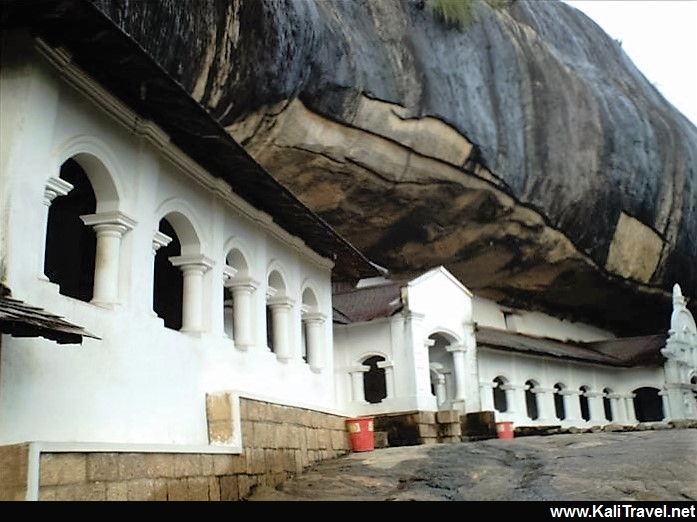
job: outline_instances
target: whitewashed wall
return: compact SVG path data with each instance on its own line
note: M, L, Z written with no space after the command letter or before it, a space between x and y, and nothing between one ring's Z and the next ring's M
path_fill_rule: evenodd
M542 313L502 307L490 300L475 295L473 299L473 316L476 323L481 326L503 329L523 334L556 339L562 341L573 341L592 342L616 337L611 332L586 324L564 320ZM506 311L507 318L503 315Z
M1 237L6 264L4 278L16 297L60 315L98 335L102 340L85 339L83 346L62 346L40 339L16 339L3 336L0 364L0 445L27 440L140 443L207 444L205 393L220 390L240 390L328 410L336 404L332 353L331 296L330 274L332 265L272 223L270 217L254 209L230 192L228 186L206 173L163 140L161 131L136 119L106 93L90 85L92 99L66 83L44 57L20 42L5 55L0 78L2 102L0 165ZM50 176L58 176L60 165L74 153L90 151L107 166L119 193L119 209L137 222L134 229L124 235L120 259L119 298L116 306L103 308L58 294L58 286L42 278L45 225L44 189ZM187 334L165 328L152 311L153 234L167 210L178 209L190 219L200 238L203 253L215 263L204 275L204 332ZM252 277L260 283L254 294L254 345L243 353L224 335L222 309L224 256L232 245L246 253ZM265 302L267 275L271 267L281 268L292 300L292 347L295 359L283 365L266 347ZM321 312L327 317L323 326L324 370L314 373L300 357L302 289L309 285L316 292ZM13 57L21 57L21 63L13 63Z

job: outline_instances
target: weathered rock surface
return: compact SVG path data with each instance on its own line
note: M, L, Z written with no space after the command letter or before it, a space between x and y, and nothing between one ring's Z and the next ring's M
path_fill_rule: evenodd
M526 437L512 440L491 440L467 443L382 449L369 453L358 453L319 465L276 489L260 488L250 500L531 500L554 501L697 500L697 430L691 429L623 433L604 433Z
M322 0L240 0L197 2L197 9L179 1L95 1L121 27L133 36L274 175L374 260L398 274L408 275L442 263L476 292L527 307L534 306L607 325L620 333L638 334L667 327L670 285L680 281L687 296L697 298L697 129L660 96L613 40L581 13L562 3L517 1L499 10L480 0L475 0L475 21L461 28L444 22L433 10L433 0Z

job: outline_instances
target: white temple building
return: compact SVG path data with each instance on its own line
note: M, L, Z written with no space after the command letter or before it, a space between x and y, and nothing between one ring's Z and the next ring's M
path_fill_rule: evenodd
M65 0L31 5L15 1L6 13L0 58L0 464L0 499L240 499L259 483L274 486L313 463L348 452L345 417L446 410L456 414L493 410L498 420L511 420L515 426L548 425L582 426L697 419L697 327L676 284L670 332L649 337L617 339L608 331L535 312L514 310L475 296L442 266L405 283L386 280L386 271L374 265L258 165L214 118L90 1ZM332 283L350 289L332 293Z
M611 333L586 324L569 322L541 313L508 308L474 295L442 266L404 283L383 280L334 294L334 352L341 407L368 415L415 410L495 411L497 421L512 421L515 426L588 426L697 418L697 329L677 284L674 290L670 332L652 336L618 339Z

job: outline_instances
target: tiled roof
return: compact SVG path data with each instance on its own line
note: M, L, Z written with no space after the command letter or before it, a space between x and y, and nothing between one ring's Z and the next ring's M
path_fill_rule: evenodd
M48 312L41 308L28 305L21 301L5 296L0 296L0 332L16 337L35 337L39 336L65 344L69 343L76 344L81 343L83 337L99 338L84 329Z

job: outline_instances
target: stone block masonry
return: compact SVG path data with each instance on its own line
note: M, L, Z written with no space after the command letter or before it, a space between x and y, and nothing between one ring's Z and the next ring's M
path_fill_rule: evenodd
M240 398L240 412L243 450L241 454L139 453L110 452L78 453L42 453L40 459L39 500L143 500L225 501L245 499L258 484L274 487L317 462L348 453L349 445L343 417L305 409ZM206 406L211 443L220 443L230 438L232 422L230 398L224 395L207 396ZM0 448L0 462L18 462L9 469L18 469L11 475L3 470L1 477L3 494L24 498L26 485L26 463L22 466L22 449L12 446Z
M0 446L0 501L7 501L24 500L26 496L29 453L29 444L14 445Z

